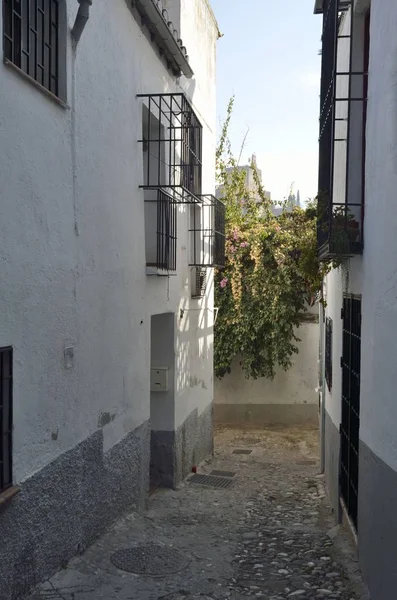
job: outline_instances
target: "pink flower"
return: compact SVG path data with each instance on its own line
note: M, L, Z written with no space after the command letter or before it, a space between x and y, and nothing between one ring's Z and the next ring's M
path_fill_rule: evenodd
M248 246L248 242L242 242L240 245L241 248L244 248Z
M238 238L238 234L237 230L234 230L233 236L234 240L237 240Z
M235 246L231 246L230 248L230 252L233 253L235 253L236 250Z
M228 282L228 277L227 279L226 277L221 280L220 285L221 288L225 288Z

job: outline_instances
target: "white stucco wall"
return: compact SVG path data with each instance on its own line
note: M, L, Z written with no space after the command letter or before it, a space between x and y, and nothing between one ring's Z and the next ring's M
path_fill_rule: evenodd
M332 270L327 276L324 283L325 316L331 318L333 322L332 349L332 389L331 393L325 383L325 408L336 427L339 428L341 420L342 376L340 361L342 354L342 330L343 322L341 316L341 312L343 305L343 297L344 293L358 295L362 294L362 256L356 256L351 258L341 268ZM325 352L323 347L323 356L325 356Z
M206 298L200 301L191 300L187 256L187 208L181 206L178 225L178 275L169 279L146 276L145 261L143 192L138 187L142 180L142 149L140 145L142 108L136 94L185 90L203 124L203 193L214 192L215 78L215 43L218 30L204 0L195 0L193 9L181 14L181 34L187 46L195 78L174 81L130 12L124 0L105 1L97 0L90 11L91 16L75 53L68 34L67 65L67 109L56 104L4 64L0 63L0 166L2 221L0 232L1 281L0 308L0 345L14 346L14 479L22 480L103 426L106 450L150 417L150 316L186 308L184 319L178 319L175 340L177 356L185 354L190 376L178 389L175 419L177 427L194 407L202 410L212 401L212 344L213 300L211 280ZM75 361L72 369L63 368L63 347L74 346ZM68 23L71 28L78 6L74 0L68 0Z
M393 0L371 0L371 49L370 58L367 125L366 196L364 234L365 232L365 245L363 264L362 377L361 382L361 421L360 438L387 464L397 471L397 440L396 433L397 411L395 378L396 374L397 334L397 214L395 207L395 191L397 187L397 40L394 32L397 19L397 3Z
M301 341L297 345L300 352L292 357L293 365L287 372L278 368L274 381L263 378L255 380L246 378L239 364L239 360L235 359L230 373L220 380L215 380L214 397L216 405L231 405L240 414L239 406L245 406L248 413L250 405L261 405L263 409L263 421L283 418L287 422L293 422L295 416L287 414L293 404L296 408L300 405L318 405L318 393L316 389L318 385L319 328L318 323L303 323L296 332ZM268 405L285 405L284 417L282 410L275 413L271 408L268 417L266 412ZM219 416L227 418L228 411L224 408L219 411ZM233 408L229 418L233 418ZM254 413L259 416L258 408ZM313 411L314 419L317 411Z
M393 207L393 200L397 183L397 171L395 167L397 150L397 129L391 125L397 120L397 52L397 46L392 31L397 18L397 6L393 0L371 0L370 54L367 127L364 238L364 256L351 259L348 265L348 285L341 270L331 272L326 279L326 315L333 319L333 387L331 395L326 387L325 407L335 425L339 427L341 416L341 379L340 358L342 351L342 325L340 313L344 291L355 294L362 294L362 325L360 427L360 437L371 450L393 469L397 470L397 445L395 433L395 424L397 417L394 380L397 331L397 276L396 272L397 252L396 246L397 214ZM353 162L357 165L360 154L358 147L355 153L352 149ZM356 5L361 14L368 6L368 2L363 2Z

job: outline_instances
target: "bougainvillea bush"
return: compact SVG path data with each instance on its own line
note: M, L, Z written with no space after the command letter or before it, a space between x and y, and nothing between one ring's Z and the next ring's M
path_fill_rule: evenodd
M254 378L264 377L273 378L277 367L287 369L292 365L291 357L299 351L297 347L299 328L308 300L316 296L321 288L322 279L328 267L317 262L316 209L313 203L301 208L285 211L278 217L273 215L271 202L267 199L253 165L257 190L255 194L246 189L245 174L237 169L237 162L232 153L227 134L232 112L233 100L231 100L217 151L217 181L222 187L222 198L226 206L226 263L224 268L217 270L215 278L215 304L219 309L215 329L215 371L218 378L230 372L233 360L238 356L246 376Z

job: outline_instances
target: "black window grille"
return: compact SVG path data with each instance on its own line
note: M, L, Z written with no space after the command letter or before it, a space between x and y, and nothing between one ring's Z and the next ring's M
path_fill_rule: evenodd
M176 271L177 255L177 224L178 206L173 197L159 188L152 199L145 199L145 218L146 240L146 263L148 267L153 267L165 272Z
M190 235L191 239L191 248L192 252L190 266L222 267L225 265L225 206L222 201L216 198L212 195L204 195L200 197L201 205L192 207Z
M12 426L13 422L12 411L12 392L13 360L12 347L0 348L0 493L12 485Z
M339 255L361 254L363 246L363 183L360 169L351 161L351 156L362 156L365 131L364 115L366 103L366 95L365 79L367 74L364 69L365 48L355 41L360 27L364 27L364 20L353 13L352 0L323 0L323 13L321 92L319 151L318 220L317 227L319 258L324 259Z
M325 377L329 391L332 392L332 345L333 327L333 323L331 318L327 318L326 321L325 349Z
M193 283L192 292L192 298L200 298L204 296L206 291L207 285L207 270L199 267L195 267L193 271L193 276L192 285Z
M361 298L356 296L348 295L344 297L342 316L343 320L343 353L341 361L342 371L342 399L341 436L340 474L341 484L341 495L349 515L357 530L358 488L359 466L359 438L360 416L360 383L361 361Z
M199 202L198 197L201 193L202 179L202 126L192 107L183 93L173 94L139 95L144 104L143 137L138 141L142 143L146 158L143 183L140 187L147 189L163 188L174 197L176 202L185 203Z
M23 71L56 96L61 96L60 91L60 11L59 0L3 0L3 35L4 57Z

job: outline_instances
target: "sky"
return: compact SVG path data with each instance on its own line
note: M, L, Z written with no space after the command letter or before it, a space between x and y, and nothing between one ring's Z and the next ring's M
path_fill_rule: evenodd
M256 153L258 167L263 170L263 186L271 192L273 199L280 200L287 196L292 182L299 191L302 201L315 196L317 192L318 132L320 71L321 17L313 14L314 0L210 0L223 37L217 43L217 109L218 131L225 117L228 101L235 94L235 101L230 136L235 155L239 155L242 142L248 128L248 133L240 164L246 164L252 153Z

